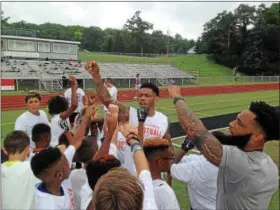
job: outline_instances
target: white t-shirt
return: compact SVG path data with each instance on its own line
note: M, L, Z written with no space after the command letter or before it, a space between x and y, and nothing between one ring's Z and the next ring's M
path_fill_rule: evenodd
M139 175L139 180L143 183L144 187L144 197L143 206L143 210L156 210L158 209L155 201L155 197L153 183L150 171L146 170L142 170Z
M80 113L83 108L83 97L85 94L85 93L81 88L77 88L77 92L76 90L78 101L78 106L74 112L79 113ZM70 88L66 90L64 94L64 96L67 100L69 102L69 106L71 106L71 101L72 93L71 88Z
M86 183L82 186L80 194L81 196L81 210L86 210L92 200L93 196L93 192L90 187L88 183L88 182Z
M40 115L35 115L28 111L25 112L20 115L16 120L14 130L20 130L26 132L30 138L30 146L31 148L35 148L35 144L32 140L32 128L33 128L35 124L42 123L49 125L49 122L47 116L45 112L41 110L39 110Z
M51 141L50 146L54 147L58 145L58 140L60 136L64 131L59 125L60 121L64 121L60 118L60 114L56 114L58 115L54 115L51 119ZM66 121L68 124L70 129L71 129L70 126L70 122L68 117L67 119L63 120Z
M86 170L83 168L79 169L73 169L70 175L70 179L72 184L73 194L74 192L74 198L76 206L76 210L84 209L88 208L87 207L89 203L87 198L91 196L92 199L92 191L90 187L89 187L88 180L86 173ZM83 202L88 202L87 204L81 203ZM86 208L81 208L85 206L86 206ZM88 188L90 189L89 191Z
M144 125L144 141L145 139L164 138L162 137L166 134L168 127L168 117L161 113L162 112L155 111L155 115L152 117L147 117L145 122ZM128 169L132 174L136 175L136 169L134 164L133 155L129 146L124 147L124 168ZM130 106L130 110L129 123L137 127L138 127L139 124L137 116L137 111L135 108L131 107Z
M170 169L172 177L187 184L189 198L192 209L208 209L215 210L216 208L217 181L217 179L219 168L211 163L202 155L191 154L193 155L188 155L183 157L179 164L173 164Z
M153 180L153 183L155 198L156 203L159 210L180 210L179 204L175 194L173 190L165 181L158 179L157 180Z
M62 210L69 209L73 210L76 209L75 201L74 199L74 195L70 179L69 178L65 180L64 180L61 185L62 189L63 189L64 195L60 196L53 195L45 192L43 192L38 189L39 185L39 184L36 185L35 198L35 209L40 210L47 210L45 209L52 210L57 210L61 209ZM69 165L70 167L72 163L72 161L76 151L74 146L70 145L65 151L64 153L68 161Z
M107 89L110 95L113 100L117 101L117 95L118 91L116 87L114 86L110 87L107 87ZM106 106L104 106L103 110L106 111L108 110Z
M29 209L34 209L35 205L35 185L41 181L35 177L31 169L30 161L22 161L24 162L18 161L20 162L16 162L9 166L6 165L8 162L2 164L2 191L1 195L2 199L2 205L1 209L9 210L20 209L26 210Z

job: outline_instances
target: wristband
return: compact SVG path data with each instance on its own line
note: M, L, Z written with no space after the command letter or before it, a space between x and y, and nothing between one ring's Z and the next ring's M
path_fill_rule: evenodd
M179 96L180 97L174 97L173 103L174 105L180 100L186 101L185 100L184 98Z
M142 148L138 148L134 150L133 155L133 159L135 157L135 153L139 151L143 151L143 149Z
M135 143L131 144L131 151L132 153L134 148L137 144L138 145L142 147L142 145L137 141L138 142L133 142Z

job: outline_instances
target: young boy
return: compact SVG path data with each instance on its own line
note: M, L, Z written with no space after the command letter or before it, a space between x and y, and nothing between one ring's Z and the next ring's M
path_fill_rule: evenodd
M64 209L76 209L71 183L69 176L71 171L70 167L72 163L76 150L80 148L83 140L85 131L92 115L96 114L96 109L92 106L87 108L83 120L79 129L73 137L71 135L69 131L66 135L70 144L67 148L63 154L58 148L54 148L50 147L38 153L32 158L31 163L31 167L33 172L35 176L41 180L42 182L36 185L35 198L35 209L51 209L55 210Z
M69 80L71 84L72 95L71 96L72 98L70 107L68 102L65 97L59 96L55 96L51 98L48 102L48 110L50 115L52 116L51 121L51 136L52 134L51 141L51 146L54 147L58 145L58 141L59 137L64 131L61 127L60 125L63 124L69 127L67 128L71 130L71 125L69 120L69 116L72 115L72 114L77 107L78 102L76 92L76 88L77 82L75 78L76 77L69 77Z
M16 121L15 124L14 130L21 130L27 133L30 138L30 141L32 138L32 129L34 125L38 123L42 123L49 124L49 122L46 114L43 110L39 110L40 108L41 97L39 93L35 92L29 92L27 96L25 97L25 101L27 105L28 110L19 116ZM34 143L32 141L30 142L31 148L35 147Z
M49 147L50 146L51 136L51 129L49 125L43 123L39 123L35 125L34 126L32 130L32 140L35 144L35 147L32 152L31 156L34 156L36 152L37 153L44 149Z
M41 182L33 174L30 165L30 161L24 161L28 158L30 151L30 143L29 136L25 132L21 131L14 131L9 133L4 140L4 151L8 157L8 161L4 162L2 165L2 189L4 193L2 193L2 209L34 209L35 193L35 184Z

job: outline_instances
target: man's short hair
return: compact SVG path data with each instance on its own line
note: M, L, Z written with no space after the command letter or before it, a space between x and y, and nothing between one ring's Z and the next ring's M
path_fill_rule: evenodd
M168 149L170 145L169 144L168 140L158 138L160 139L154 139L148 140L150 139L145 140L143 144L143 149L146 156L148 158L153 154L158 151L162 151Z
M32 129L32 140L33 142L37 142L40 141L41 136L44 135L49 134L51 133L51 129L50 126L44 123L39 123L35 125L34 125Z
M61 159L62 155L61 151L57 148L49 147L35 154L31 160L31 168L35 177L39 178L46 170L46 169L50 168Z
M249 110L255 114L256 116L255 120L260 127L261 127L264 132L266 136L266 141L273 140L278 140L280 139L280 135L279 126L280 128L279 120L280 122L279 115L279 110L262 101L258 101L260 102L251 102Z
M4 145L3 145L8 154L8 155L13 154L19 153L23 152L25 148L29 145L30 145L30 139L28 135L23 131L18 130L14 130L16 131L13 131L8 134L7 135L4 140Z
M40 102L41 100L41 96L38 92L32 91L28 92L28 95L25 96L25 102L27 103L30 98L37 98Z
M110 169L118 167L122 166L121 165L120 161L113 156L111 155L107 155L102 157L101 157L96 160L93 160L87 164L86 171L89 185L94 192L94 190L95 186L100 177L107 173Z
M143 83L140 88L140 89L145 88L151 89L156 95L157 96L159 96L159 89L155 84L151 83Z

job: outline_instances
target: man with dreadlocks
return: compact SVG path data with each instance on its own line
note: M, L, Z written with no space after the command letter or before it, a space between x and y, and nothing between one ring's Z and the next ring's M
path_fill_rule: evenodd
M221 135L216 137L208 131L200 120L191 110L180 94L180 87L171 85L167 87L168 95L173 98L179 120L187 135L195 144L208 161L219 167L217 186L216 209L221 209L225 210L232 209L267 209L272 197L278 189L279 182L278 173L278 169L276 165L273 161L263 150L266 142L273 140L279 140L279 112L273 107L264 102L252 102L248 110L245 110L238 114L236 119L229 124L231 135L226 136ZM222 142L228 145L222 145Z

